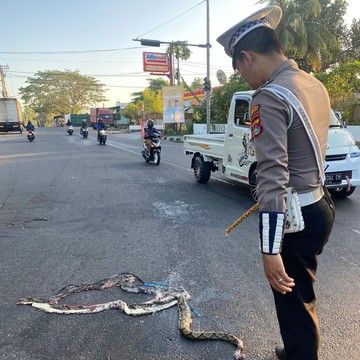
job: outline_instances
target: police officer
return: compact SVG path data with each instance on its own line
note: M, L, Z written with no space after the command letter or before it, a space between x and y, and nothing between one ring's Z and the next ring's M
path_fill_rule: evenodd
M217 40L232 59L233 67L255 91L251 105L251 131L257 159L257 176L259 211L259 245L263 261L264 271L273 291L280 330L284 345L276 347L275 351L278 358L282 360L317 360L319 355L319 341L320 337L313 283L315 282L317 266L317 257L322 251L331 233L335 214L333 204L323 184L324 180L323 165L325 155L330 114L330 104L327 91L317 79L299 69L295 61L287 59L283 53L275 30L283 15L279 6L268 6L249 16L222 34ZM298 192L299 206L305 226L301 232L286 233L286 212L287 190L291 186Z

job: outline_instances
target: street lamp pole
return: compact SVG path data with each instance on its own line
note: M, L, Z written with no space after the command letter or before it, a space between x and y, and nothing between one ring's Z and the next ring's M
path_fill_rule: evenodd
M209 10L209 0L206 1L207 5L207 41L206 45L207 53L207 81L208 85L210 85L210 47L211 49L210 40L210 34L209 27L210 29ZM206 91L206 129L208 135L210 132L210 97L211 87L212 86L207 86Z
M207 12L207 40L206 44L190 44L184 41L174 41L170 42L148 39L141 39L137 38L132 41L140 41L141 45L147 46L160 47L161 44L170 44L191 46L205 48L207 49L206 62L206 69L207 67L206 74L207 74L206 79L205 93L206 95L206 130L208 135L210 132L210 97L211 93L210 76L210 50L211 46L210 41L210 34L209 27L210 29L209 8L209 1L211 0L206 0L207 9L206 14ZM174 60L171 59L172 62L171 67Z

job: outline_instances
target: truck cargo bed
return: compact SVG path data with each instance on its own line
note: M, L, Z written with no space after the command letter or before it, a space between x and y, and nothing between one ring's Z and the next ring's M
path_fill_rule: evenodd
M204 155L213 157L217 159L223 159L224 155L225 134L208 134L204 135L184 135L184 150L185 154L193 154L199 152Z

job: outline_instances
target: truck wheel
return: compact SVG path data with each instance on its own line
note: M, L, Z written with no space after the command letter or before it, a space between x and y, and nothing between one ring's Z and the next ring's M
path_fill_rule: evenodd
M194 174L197 182L200 183L206 183L209 181L211 173L211 167L209 162L205 162L202 156L196 156L193 163Z
M257 173L258 173L256 169L254 170L253 170L250 176L250 178L249 182L251 195L255 202L256 201L257 203L258 199L257 182Z
M342 188L334 188L328 189L329 193L336 199L343 199L349 196L354 192L356 187L354 186L350 188L350 192L349 190L348 192L346 187Z

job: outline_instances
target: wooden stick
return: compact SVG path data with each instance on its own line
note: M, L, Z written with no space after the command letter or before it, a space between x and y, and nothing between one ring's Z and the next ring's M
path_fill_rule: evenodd
M242 215L232 224L225 230L225 235L227 235L238 225L259 208L259 203L257 203L254 205L249 209Z

